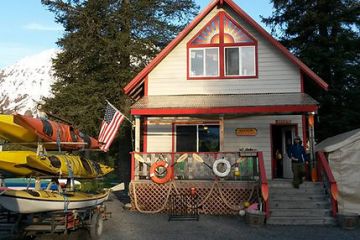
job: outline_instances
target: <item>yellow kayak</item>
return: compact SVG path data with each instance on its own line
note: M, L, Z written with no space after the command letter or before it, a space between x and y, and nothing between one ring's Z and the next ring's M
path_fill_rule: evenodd
M26 167L27 163L27 157L30 155L36 155L34 152L30 151L0 151L0 169L18 176L32 176L37 175L37 173L30 169Z
M56 191L40 190L15 190L3 188L1 190L2 194L0 196L0 205L9 210L13 212L22 213L32 213L52 211L69 210L77 209L95 206L100 204L107 200L109 195L110 191L104 191L100 193L95 194L91 194L80 192L73 192L61 193Z
M19 125L14 123L14 119L13 115L8 115L0 114L0 138L10 142L16 143L31 142L37 142L38 137L35 133Z
M78 156L68 155L54 155L43 157L35 155L29 155L27 158L27 164L30 168L41 171L46 172L52 175L63 177L86 178L94 178L101 177L113 171L113 168Z
M0 169L19 176L53 175L59 177L90 178L94 178L101 177L113 171L113 168L81 157L80 156L66 155L37 156L34 151L2 151L0 154Z

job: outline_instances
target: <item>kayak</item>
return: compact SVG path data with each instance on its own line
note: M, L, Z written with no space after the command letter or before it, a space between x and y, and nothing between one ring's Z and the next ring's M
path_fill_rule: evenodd
M91 160L86 159L79 156L69 155L57 155L45 156L29 155L27 158L27 165L32 169L37 170L61 177L87 178L93 178L102 177L107 174L114 170L110 167Z
M86 159L79 156L69 155L60 155L38 156L34 151L0 151L0 169L18 176L41 176L48 175L60 177L89 178L95 178L104 176L114 170L110 167L91 160Z
M65 211L90 207L96 206L102 203L107 200L109 195L110 191L104 191L100 193L94 194L85 193L81 192L71 192L61 193L56 191L40 190L15 190L4 188L2 188L0 194L0 205L6 209L13 212L25 214L42 212L55 211Z
M99 149L99 144L97 140L81 132L73 127L73 126L50 120L46 119L35 118L18 114L13 115L14 119L14 123L19 125L36 135L46 144L53 143L52 149L57 148L56 143L60 143L61 149L65 150L88 149Z
M14 119L13 115L8 115L0 114L0 138L10 142L16 143L29 142L37 142L38 137L37 136L34 132L27 129L15 123L14 124Z
M0 151L0 169L15 175L18 176L35 176L40 174L31 169L26 166L27 164L27 156L37 154L31 151Z

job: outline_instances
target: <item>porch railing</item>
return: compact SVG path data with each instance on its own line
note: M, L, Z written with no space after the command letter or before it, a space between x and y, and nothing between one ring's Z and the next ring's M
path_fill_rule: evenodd
M261 187L261 191L263 202L264 210L266 218L268 218L270 214L269 194L269 189L268 184L265 167L263 156L263 154L262 152L258 152L257 154L259 165L260 181Z
M317 160L318 158L317 170L320 182L321 181L323 181L325 187L327 192L330 196L331 204L332 216L335 217L338 211L338 206L337 201L338 191L337 184L331 170L328 162L324 153L324 152L319 151L318 153L317 151Z
M151 165L160 160L166 161L169 164L173 171L172 180L208 180L215 179L216 177L213 172L212 167L216 159L224 158L230 163L231 167L230 173L224 178L225 180L242 181L251 181L259 179L259 166L257 152L246 153L234 152L195 152L174 152L176 153L168 152L132 152L132 163L131 180L141 180L150 179L150 175L149 172ZM220 171L222 166L219 166Z

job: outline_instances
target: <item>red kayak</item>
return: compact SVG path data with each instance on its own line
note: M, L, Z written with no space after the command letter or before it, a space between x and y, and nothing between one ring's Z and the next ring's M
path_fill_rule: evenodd
M80 149L99 149L99 144L97 140L81 132L77 129L75 129L70 125L64 124L59 122L53 121L47 119L35 118L18 114L14 114L14 122L19 125L29 130L34 132L45 144L49 149L49 143L52 143L51 148L55 149L58 147L56 143L60 143L60 148L64 150L73 149L71 150Z

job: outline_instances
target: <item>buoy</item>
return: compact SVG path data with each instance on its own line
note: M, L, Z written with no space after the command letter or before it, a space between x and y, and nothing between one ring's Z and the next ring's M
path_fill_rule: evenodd
M151 165L150 170L150 176L153 182L160 184L163 184L169 181L171 181L170 180L172 176L172 169L166 161L158 161ZM155 173L158 173L158 169L160 168L165 168L166 174L163 176L159 176Z
M227 175L230 173L231 167L230 162L224 158L220 159L219 159L214 162L213 167L213 171L216 176L224 178L223 177L229 176ZM220 172L218 169L218 165L220 164L224 164L225 166L225 170L224 172Z

